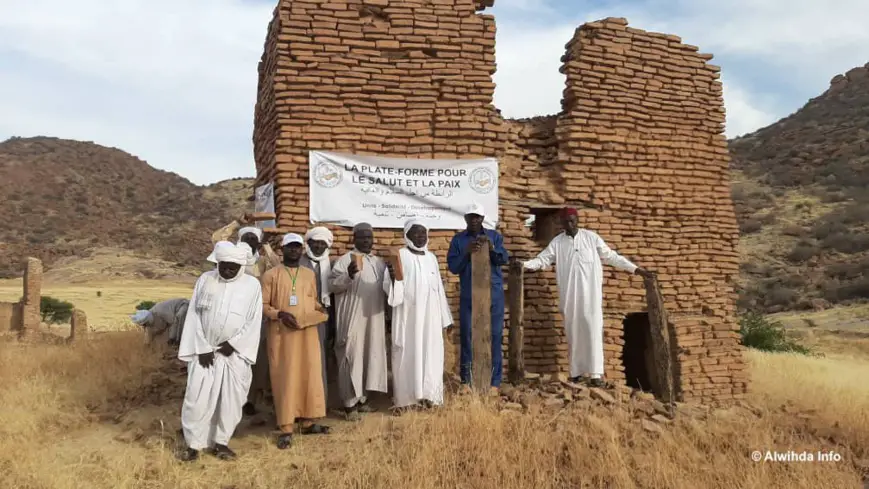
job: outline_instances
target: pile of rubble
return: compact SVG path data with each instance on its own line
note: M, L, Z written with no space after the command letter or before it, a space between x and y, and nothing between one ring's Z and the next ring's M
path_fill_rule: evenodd
M501 390L500 409L507 412L526 413L541 409L554 411L570 407L586 408L593 411L601 410L624 409L640 420L644 430L651 432L660 432L663 426L672 423L676 417L688 417L696 419L707 419L713 407L677 402L670 404L657 400L653 394L624 385L607 383L602 387L592 387L583 383L574 383L555 376L543 376L528 374L525 382L517 385L504 385ZM759 417L760 409L741 402L739 406Z

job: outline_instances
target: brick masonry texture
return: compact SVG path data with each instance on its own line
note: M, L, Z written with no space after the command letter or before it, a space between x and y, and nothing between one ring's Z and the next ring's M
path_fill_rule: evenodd
M550 209L567 203L581 208L581 225L598 232L617 252L658 273L675 336L676 374L680 397L687 401L723 401L744 396L747 385L736 323L733 280L738 272L738 231L730 194L721 84L711 58L674 36L631 29L624 19L610 18L580 26L566 46L562 71L567 76L561 114L521 120L504 120L493 104L495 61L495 18L481 13L494 0L296 0L279 2L269 26L261 63L253 140L259 184L274 180L278 229L303 233L308 227L308 150L319 150L409 158L500 158L500 230L511 255L528 260L554 237ZM553 271L525 275L525 366L532 372L558 374L567 371L567 352ZM626 314L646 311L642 279L605 268L605 343L607 378L624 379L621 355L624 343L622 322ZM452 232L432 231L429 248L439 257L457 324L458 280L446 270L445 259ZM378 254L403 244L400 231L378 230L375 235ZM331 227L336 236L334 254L349 250L350 230ZM539 213L536 234L523 223L533 213Z

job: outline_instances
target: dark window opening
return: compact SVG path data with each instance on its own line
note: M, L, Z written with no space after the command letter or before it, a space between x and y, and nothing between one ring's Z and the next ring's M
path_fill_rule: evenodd
M540 208L536 209L531 209L534 218L532 227L533 231L533 239L542 247L547 246L562 230L562 226L560 218L560 208Z
M654 359L649 318L647 313L632 313L627 315L623 322L624 340L622 359L627 386L649 392L655 392L654 377Z

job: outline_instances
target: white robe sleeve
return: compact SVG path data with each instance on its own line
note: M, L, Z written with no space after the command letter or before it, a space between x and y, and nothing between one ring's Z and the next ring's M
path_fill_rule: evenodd
M201 293L201 289L206 276L202 275L196 282L191 300L188 308L180 341L178 355L179 359L186 362L191 362L197 359L198 355L213 352L214 349L205 338L201 319L196 309L198 295Z
M438 274L438 285L439 305L441 312L442 323L441 327L445 329L453 325L453 319L452 314L443 284L443 281L438 262L436 257L432 254L430 254L432 262L432 265Z
M329 277L329 288L332 293L337 294L341 294L347 291L350 287L353 281L350 277L348 271L349 264L352 258L349 254L347 254L338 259L332 267Z
M405 285L403 281L397 281L393 282L391 275L388 269L384 270L382 283L384 291L387 297L387 304L391 307L397 307L403 304L405 299Z
M554 262L556 255L555 237L549 244L536 258L525 262L523 264L524 269L532 271L544 270L550 267Z
M229 344L234 348L239 356L246 362L251 365L256 363L260 340L262 325L262 291L257 281L251 303L247 312L245 325L232 338L228 340Z
M600 236L596 236L596 247L602 262L606 264L633 274L638 267L628 260L611 249Z

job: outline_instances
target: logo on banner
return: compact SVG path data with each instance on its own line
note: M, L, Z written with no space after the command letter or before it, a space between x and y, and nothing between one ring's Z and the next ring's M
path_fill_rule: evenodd
M469 185L471 189L480 194L485 194L490 192L496 187L496 179L494 173L487 168L483 167L475 168L470 174L469 179Z
M340 168L328 161L321 161L315 166L312 177L317 184L325 188L333 188L340 184L342 180L342 172Z

